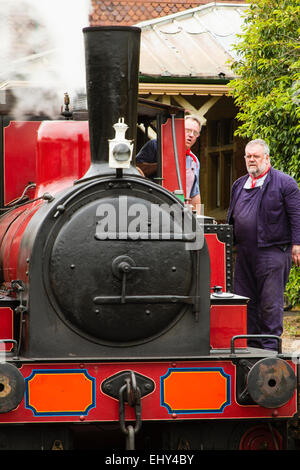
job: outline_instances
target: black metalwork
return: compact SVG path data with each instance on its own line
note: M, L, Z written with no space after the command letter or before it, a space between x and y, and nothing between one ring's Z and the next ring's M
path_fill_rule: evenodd
M297 381L294 371L288 362L282 359L276 357L274 358L264 358L255 363L249 372L247 379L247 387L249 394L255 403L266 408L278 408L288 402L293 396L297 386Z
M16 408L22 400L24 395L25 389L25 383L24 378L18 368L13 365L9 363L0 363L0 413L6 413Z
M127 140L136 140L139 57L141 28L121 26L109 26L107 27L88 27L83 29L85 46L87 103L88 103L90 144L91 150L91 166L84 178L96 177L100 173L111 172L108 166L108 140L114 137L113 125L117 123L119 119L123 117L128 127L126 135Z
M11 339L7 338L9 339L0 339L0 343L3 344L13 344L13 347L11 351L9 352L5 351L4 353L5 355L9 354L15 356L18 351L18 343L15 339Z
M262 358L261 360L248 358L240 359L236 362L236 394L237 402L242 405L259 405L266 408L276 408L281 406L288 402L294 394L297 384L296 377L294 371L287 361L277 357Z
M129 378L132 378L132 374L134 374L133 383L135 383L135 387L139 387L141 398L153 392L155 385L152 379L136 372L125 370L107 378L101 385L102 392L114 398L118 399L120 389ZM124 398L126 402L127 401L131 402L130 393Z
M226 286L222 286L224 291L229 292L233 292L233 259L232 255L233 241L233 227L229 225L225 224L213 224L205 223L204 227L205 233L213 233L217 234L217 239L225 244L225 261L226 271L225 275L226 279Z
M247 358L247 359L236 360L236 398L238 403L242 405L254 405L255 403L249 394L247 386L247 379L249 372L253 366L257 361L257 359L251 359Z
M121 431L126 435L126 450L135 450L135 436L141 428L142 423L141 418L141 392L139 387L137 384L136 376L134 372L130 371L128 376L125 379L125 383L120 387L119 394L119 419ZM134 407L135 415L135 424L126 426L125 417L125 402L126 400L129 406Z
M275 335L237 335L231 338L231 355L235 356L235 349L234 344L237 339L263 339L265 338L276 339L278 343L278 354L281 354L282 352L282 338Z

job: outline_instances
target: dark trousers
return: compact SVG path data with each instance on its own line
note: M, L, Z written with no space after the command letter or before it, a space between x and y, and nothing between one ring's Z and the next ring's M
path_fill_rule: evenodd
M282 247L274 246L266 248L260 248L243 245L238 245L234 279L234 293L240 295L250 298L247 310L247 333L251 334L272 335L281 336L283 329L283 308L284 302L283 297L285 288L291 267L291 247ZM277 350L279 342L275 339L266 339L254 340L248 340L248 345L254 347L260 347L264 349Z

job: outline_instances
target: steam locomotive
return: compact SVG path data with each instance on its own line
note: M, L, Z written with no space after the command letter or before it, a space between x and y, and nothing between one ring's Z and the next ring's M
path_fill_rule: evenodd
M3 161L2 214L0 220L0 262L1 284L0 311L0 449L141 449L145 450L240 449L287 449L290 445L289 427L297 417L298 372L290 355L283 354L280 337L277 352L248 348L247 343L247 299L232 293L232 228L195 213L181 197L185 187L185 163L176 156L184 150L184 110L138 98L138 80L140 29L133 27L89 27L84 29L88 113L65 113L66 119L20 122L11 120L3 126ZM154 182L140 174L135 165L137 124L148 124L156 121L160 144L158 180Z

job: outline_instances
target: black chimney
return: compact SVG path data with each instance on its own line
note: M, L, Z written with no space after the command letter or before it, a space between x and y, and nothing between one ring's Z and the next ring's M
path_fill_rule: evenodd
M108 167L109 153L108 139L112 139L116 136L113 125L117 123L119 118L123 118L128 127L125 138L136 141L136 133L138 92L139 59L140 53L140 29L136 27L106 26L102 27L88 27L83 29L85 49L86 71L86 85L89 120L89 126L91 157L91 166L83 179L114 171ZM126 171L132 172L133 168Z

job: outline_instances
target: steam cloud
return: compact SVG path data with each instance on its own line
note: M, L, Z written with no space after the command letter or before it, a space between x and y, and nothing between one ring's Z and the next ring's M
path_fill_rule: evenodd
M91 0L0 0L0 91L8 88L12 89L15 102L12 113L16 119L22 119L25 114L47 115L51 118L58 116L64 99L64 93L68 92L72 102L78 94L85 93L85 70L83 37L82 28L88 25L88 18L91 11Z

